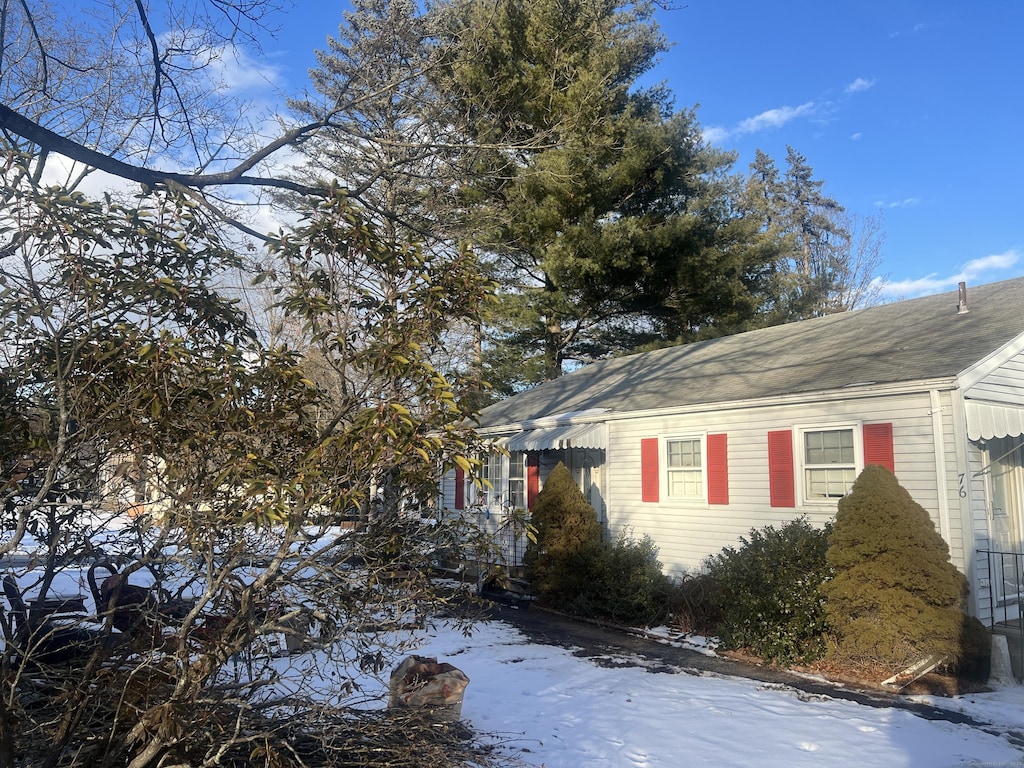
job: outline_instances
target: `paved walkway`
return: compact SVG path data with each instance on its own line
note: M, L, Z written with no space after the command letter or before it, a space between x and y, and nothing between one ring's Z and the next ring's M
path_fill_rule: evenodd
M940 720L967 725L1004 738L1019 747L1024 747L1024 732L1011 731L957 712L909 700L905 697L877 690L859 689L844 685L833 684L782 670L704 654L602 624L574 619L534 607L524 609L496 604L491 615L515 626L534 642L571 649L578 657L594 659L599 665L605 658L616 667L635 659L635 664L653 672L742 677L792 689L809 698L820 697L848 700L872 707L903 709L928 720Z

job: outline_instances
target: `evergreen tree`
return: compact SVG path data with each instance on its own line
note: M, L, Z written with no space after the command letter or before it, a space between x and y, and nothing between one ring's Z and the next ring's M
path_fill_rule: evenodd
M880 664L894 671L933 653L955 660L960 656L963 603L967 589L966 579L949 560L949 548L934 526L926 510L915 502L890 471L876 464L864 468L848 496L840 501L827 555L828 565L834 569L834 578L822 586L828 620L839 636L833 656L857 662Z
M748 214L759 219L765 235L774 239L782 249L782 257L769 267L770 276L761 284L768 287L760 310L763 324L770 325L843 311L870 303L877 297L876 271L881 261L880 251L883 235L879 217L859 218L850 214L833 198L823 193L824 181L815 178L807 159L792 147L787 147L786 170L781 174L770 156L759 149L751 165L743 201Z
M794 275L796 279L797 294L794 298L796 311L801 318L830 313L831 299L838 286L837 251L840 244L848 240L849 234L839 226L834 214L845 210L836 200L822 193L824 182L813 178L813 171L804 156L788 145L786 158L787 168L784 178L786 197L784 211L796 243Z
M638 79L651 69L666 43L653 19L652 3L522 2L467 0L454 3L449 29L454 41L446 86L454 111L469 118L468 129L475 145L492 149L483 155L465 199L474 216L474 241L491 256L494 274L505 290L491 324L497 346L518 351L518 384L560 376L567 361L584 362L699 325L723 313L751 314L746 257L761 255L747 246L758 231L730 226L738 214L726 199L728 184L724 176L733 158L705 145L693 111L675 111L664 87L638 88Z
M353 0L327 50L317 52L318 65L310 74L315 92L291 103L291 108L305 119L325 123L324 129L298 147L307 160L301 172L304 181L314 180L323 187L340 184L374 228L374 234L396 252L416 248L433 269L455 273L463 257L457 223L462 218L455 192L462 182L470 151L463 140L465 134L451 117L433 81L440 54L432 14L422 12L415 0ZM356 333L351 343L358 345L362 306L368 300L383 300L399 307L407 295L402 275L393 274L383 281L335 254L325 254L324 271L336 285L349 287L352 297L348 327ZM478 324L452 323L426 352L441 374L456 378L479 367L476 338ZM335 357L311 349L305 362L318 384L336 392L342 401L360 386ZM479 372L459 398L470 411L476 406Z
M568 602L584 588L579 579L582 574L581 569L572 567L575 557L589 548L600 547L602 541L601 528L594 509L577 486L570 473L563 463L559 462L549 475L535 501L531 521L535 529L535 536L528 546L524 558L533 588L544 599L557 605Z
M431 32L431 18L421 13L413 0L353 0L335 37L328 37L328 51L317 51L317 67L309 73L316 92L289 104L303 118L325 122L325 129L298 147L307 160L301 173L306 180L314 178L324 187L337 180L361 205L386 241L399 243L412 238L433 243L451 231L438 225L444 211L452 209L450 193L458 164L449 122L440 112L439 97L431 82L430 71L436 64L438 46Z

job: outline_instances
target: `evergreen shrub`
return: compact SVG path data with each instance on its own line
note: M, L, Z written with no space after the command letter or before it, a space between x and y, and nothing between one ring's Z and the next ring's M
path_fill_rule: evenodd
M555 606L566 606L582 591L592 576L585 565L596 556L591 552L600 551L601 539L601 528L594 509L577 486L568 469L560 462L549 475L535 501L531 520L536 536L528 543L524 559L531 585L541 600Z
M541 604L576 615L606 619L632 625L649 624L666 616L670 581L662 572L657 549L650 537L636 539L624 532L614 543L603 542L596 513L577 486L565 466L560 462L551 472L535 502L531 522L535 530L535 540L528 545L524 558L532 588Z
M937 654L955 664L964 654L964 601L967 591L967 580L950 561L948 545L936 530L928 512L911 497L889 470L877 465L868 465L857 478L849 495L841 499L827 554L828 563L834 570L834 578L823 587L827 617L838 637L829 654L837 660L898 671L928 655Z
M778 528L772 526L751 530L749 538L742 538L740 548L728 547L705 561L705 570L716 586L713 594L713 604L719 615L716 630L722 646L727 649L747 648L765 659L783 664L816 659L825 652L827 624L819 588L831 573L825 558L830 528L816 529L802 516Z
M983 684L987 682L991 671L992 636L990 630L976 617L964 615L961 630L959 656L948 665L951 672L960 678L977 682Z
M657 547L648 535L637 539L624 531L614 543L602 545L584 550L589 559L581 565L588 578L574 602L573 612L606 619L632 626L648 626L664 620L667 616L672 581L663 574Z

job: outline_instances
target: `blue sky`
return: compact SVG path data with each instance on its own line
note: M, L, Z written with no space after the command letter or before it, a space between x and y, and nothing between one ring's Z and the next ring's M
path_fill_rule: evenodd
M884 214L883 273L887 280L884 298L903 298L955 289L960 280L978 284L1024 275L1024 206L1017 188L1024 177L1024 60L1020 39L1024 32L1024 0L888 0L678 0L676 9L657 12L664 34L674 44L652 76L673 91L678 109L697 105L699 121L715 146L738 152L737 169L745 171L757 147L769 153L783 169L788 144L805 156L828 193L856 215ZM285 79L297 84L313 61L312 50L337 30L342 3L300 0L277 40L266 42L265 53Z
M854 214L883 213L886 236L883 254L890 298L955 289L958 280L979 284L1024 274L1024 206L1017 188L1024 177L1024 62L1020 39L1024 31L1024 3L1014 0L908 2L903 0L741 2L725 0L686 0L685 7L660 14L663 30L676 44L657 72L675 93L678 106L697 104L699 120L716 146L738 151L744 169L760 147L783 165L787 143L804 155L829 193Z

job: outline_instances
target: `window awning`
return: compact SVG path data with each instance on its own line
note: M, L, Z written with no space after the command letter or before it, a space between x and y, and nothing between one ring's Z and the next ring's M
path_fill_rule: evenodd
M527 430L506 438L505 447L510 451L529 451L558 450L570 448L605 449L607 442L607 432L606 425L602 423L592 423Z
M1024 436L1024 408L965 400L965 406L969 440L974 440Z

